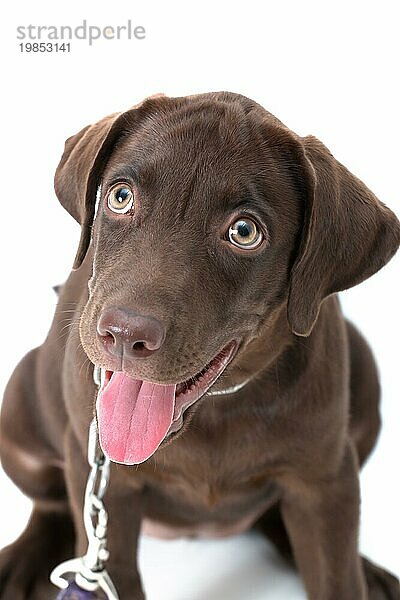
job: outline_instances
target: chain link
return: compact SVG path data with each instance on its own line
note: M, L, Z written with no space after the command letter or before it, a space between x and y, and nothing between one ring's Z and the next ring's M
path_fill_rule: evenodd
M108 484L109 478L110 465L109 460L105 457L100 448L98 441L96 422L93 420L90 426L88 450L88 458L91 469L86 486L84 508L84 522L88 540L88 549L87 553L83 559L86 567L96 572L103 570L104 566L104 562L108 559L108 552L106 549L106 542L108 515L102 500Z
M108 515L103 502L103 498L108 485L110 472L110 460L103 454L99 441L96 422L94 418L89 429L88 452L88 461L91 468L87 482L85 491L83 515L85 528L88 540L88 548L86 554L82 557L67 561L55 568L51 575L51 581L59 587L64 588L68 587L68 580L63 577L66 573L74 573L76 582L83 590L94 591L101 589L106 593L109 600L118 600L118 595L112 582L105 568L105 563L109 557L109 553L106 547L107 535ZM104 371L94 366L93 378L99 394L104 381Z

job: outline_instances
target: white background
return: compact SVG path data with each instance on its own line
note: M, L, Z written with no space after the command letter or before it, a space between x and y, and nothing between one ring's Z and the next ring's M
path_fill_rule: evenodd
M399 105L398 76L399 47L396 2L311 2L203 1L196 3L171 1L149 2L42 2L10 2L2 19L2 134L1 145L2 187L1 268L2 272L0 388L4 387L13 368L24 353L44 340L56 302L51 286L66 279L78 241L78 227L56 202L52 180L66 137L111 112L122 110L151 94L162 91L172 96L224 89L244 94L258 101L301 135L313 133L387 204L400 215L398 176ZM378 447L362 474L362 516L360 541L362 552L400 575L400 556L397 543L400 532L399 445L399 269L400 255L381 272L357 288L342 295L345 313L361 328L374 349L381 373L383 392L383 430ZM268 544L256 535L250 534L227 540L163 542L141 539L140 563L149 600L193 600L305 598L297 577L287 571ZM84 41L73 41L71 54L20 54L16 37L17 25L79 25L85 17L93 25L124 25L129 17L135 25L146 26L146 41L97 41L91 48ZM29 503L0 471L0 546L12 541L21 530L29 514Z

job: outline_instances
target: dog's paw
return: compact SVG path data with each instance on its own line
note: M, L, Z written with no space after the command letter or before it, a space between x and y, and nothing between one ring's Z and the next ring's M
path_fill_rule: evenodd
M398 579L387 571L363 557L363 563L368 589L368 600L400 600L400 585Z
M55 565L72 556L74 544L74 533L70 516L62 514L47 514L34 511L25 531L14 543L4 548L0 553L0 600L54 600L57 594L57 589L49 581L50 572Z
M0 552L0 600L54 600L57 592L56 588L50 583L47 577L46 568L44 574L41 573L41 566L38 560L38 556L34 556L27 548L17 542L5 548Z

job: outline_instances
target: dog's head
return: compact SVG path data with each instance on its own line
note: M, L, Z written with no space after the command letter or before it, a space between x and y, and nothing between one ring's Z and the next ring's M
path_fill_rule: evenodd
M164 439L181 429L184 410L208 393L243 384L257 365L242 367L246 350L260 333L271 333L279 320L281 336L310 335L324 297L357 284L374 273L392 257L400 242L400 226L395 216L314 137L300 138L259 105L242 96L223 92L183 98L153 97L123 113L116 114L86 128L68 140L55 179L56 192L62 204L83 227L74 268L80 267L91 242L93 247L93 274L89 283L89 298L80 321L81 343L92 362L108 370L99 410L100 431L103 447L115 461L137 464L149 457ZM282 327L282 314L287 315L286 327Z

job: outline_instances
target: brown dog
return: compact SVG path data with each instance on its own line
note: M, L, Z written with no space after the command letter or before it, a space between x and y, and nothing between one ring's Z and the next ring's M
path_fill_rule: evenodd
M31 519L23 535L0 554L0 600L51 599L57 591L47 583L50 570L58 561L83 553L87 546L82 519L83 494L88 472L86 453L88 427L94 412L95 391L91 362L108 370L97 413L102 447L114 462L106 500L110 520L108 569L123 600L144 598L135 560L139 529L158 535L228 535L256 525L297 565L311 600L400 599L398 580L359 556L357 546L359 511L358 471L373 447L379 428L379 385L373 357L364 339L343 317L335 293L363 281L387 263L400 245L400 225L395 216L314 137L300 138L253 101L232 93L216 93L183 98L154 97L126 112L112 115L69 138L54 181L60 202L83 227L73 272L62 287L52 328L44 344L27 355L15 371L6 391L1 420L1 454L4 470L35 503Z

